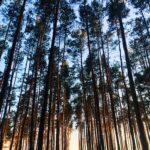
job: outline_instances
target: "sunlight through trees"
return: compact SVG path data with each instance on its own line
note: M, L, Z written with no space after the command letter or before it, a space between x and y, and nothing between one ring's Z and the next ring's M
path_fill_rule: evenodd
M150 71L150 0L144 0L86 0L0 0L0 150L104 150L150 150Z

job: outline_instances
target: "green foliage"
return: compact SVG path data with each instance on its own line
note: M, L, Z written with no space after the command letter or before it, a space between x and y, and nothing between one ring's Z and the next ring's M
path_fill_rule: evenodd
M126 7L124 2L120 2L114 1L115 2L108 3L107 7L108 9L109 22L110 21L115 22L117 19L119 12L121 14L122 18L127 16L129 12L129 9Z

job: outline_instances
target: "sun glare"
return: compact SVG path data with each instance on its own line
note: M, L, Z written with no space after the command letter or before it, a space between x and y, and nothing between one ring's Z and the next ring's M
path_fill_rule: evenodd
M73 130L71 134L70 145L69 150L79 150L78 139L78 130Z

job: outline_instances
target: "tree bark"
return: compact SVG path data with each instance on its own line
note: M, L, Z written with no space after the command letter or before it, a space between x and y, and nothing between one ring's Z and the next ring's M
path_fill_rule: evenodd
M118 16L120 27L122 39L124 51L125 52L125 56L127 68L129 81L130 86L131 90L132 98L134 103L134 107L137 121L137 123L140 135L140 138L143 150L148 150L148 144L147 139L146 137L144 128L143 123L141 117L138 101L137 95L136 93L135 86L133 78L131 69L131 65L130 61L127 47L126 40L124 32L124 28L123 26L122 19L119 9L118 12Z
M23 14L25 9L26 1L28 0L24 0L23 4L21 8L21 11L19 16L16 30L14 35L13 42L11 49L9 51L8 56L8 60L6 69L4 73L4 78L0 94L0 113L2 108L2 107L6 92L9 78L11 70L11 68L13 60L15 49L18 37L20 31L21 25L23 18Z
M46 116L46 112L47 106L48 96L49 86L52 86L52 76L54 59L54 49L56 34L57 24L58 16L58 12L60 0L57 0L55 8L54 20L53 29L53 34L52 38L51 49L49 57L48 71L45 79L44 96L43 95L44 99L42 106L40 121L39 130L38 137L37 150L42 150L43 148L43 143L44 129Z

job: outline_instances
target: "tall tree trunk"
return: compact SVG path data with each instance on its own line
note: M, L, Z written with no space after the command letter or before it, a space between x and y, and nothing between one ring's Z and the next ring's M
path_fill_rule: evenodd
M66 41L67 35L65 30L64 45L63 54L62 58L62 62L60 70L60 75L59 72L59 65L60 61L59 63L60 59L60 42L59 45L58 60L58 76L57 74L58 79L57 84L58 82L58 89L57 104L57 109L56 116L57 114L56 129L56 150L57 150L61 149L59 147L59 138L60 132L59 134L60 130L59 124L61 123L59 123L60 119L59 121L60 106L61 92L61 87L62 89L61 82L62 72L64 65L64 59L66 48Z
M21 101L22 99L22 95L24 82L27 68L28 60L27 58L25 68L23 76L23 80L22 81L20 94L19 98L19 102L18 102L16 114L14 120L14 126L12 136L10 147L10 150L12 150L14 140L16 131L17 122L19 114ZM25 89L26 92L27 87L27 83ZM28 71L28 75L26 76L29 76L29 69ZM29 66L30 68L30 63Z
M100 29L100 36L102 48L103 56L103 61L105 69L106 79L109 93L110 97L110 101L112 114L114 125L115 131L115 135L116 137L118 150L120 150L120 149L119 139L118 134L119 136L117 126L117 121L115 111L114 100L113 96L112 81L110 73L109 65L107 61L106 62L106 58L104 50L104 43L103 41L101 27ZM108 44L107 47L107 48L109 52Z
M103 117L104 128L106 137L107 149L109 149L108 136L106 127L105 116L106 115L105 112L105 107L106 103L105 105L105 100L104 91L105 93L104 88L104 79L102 71L102 66L100 58L101 57L100 44L99 39L99 35L97 36L98 38L97 39L98 53L98 62L99 66L100 78L100 82L99 87L101 95L102 100L102 104L103 108L102 106L103 111L102 109L103 114L102 118ZM111 134L110 136L110 142L111 144L110 149L113 149L113 143L112 145Z
M34 79L34 83L33 81L34 86L33 91L32 107L31 117L31 121L30 136L30 141L29 145L30 143L29 148L30 150L34 150L34 140L33 136L34 138L35 119L34 120L35 112L35 108L36 96L37 80L38 75L38 71L40 68L40 64L39 66L40 60L40 52L42 48L42 45L45 33L45 24L42 31L42 32L39 38L38 45L35 54L34 67L33 65L34 70L33 68L34 76L33 75Z
M91 139L89 126L89 122L88 109L86 97L85 81L84 75L83 71L84 73L83 66L83 58L82 47L80 50L80 60L81 74L82 89L83 98L83 102L80 103L84 103L81 105L85 106L84 109L85 118L87 129L87 139L88 137L87 141L87 145L88 149L91 149Z
M56 1L55 12L54 16L53 33L52 40L49 58L48 70L45 80L44 94L43 98L44 96L44 101L43 101L41 114L40 121L39 130L38 137L37 150L42 150L43 148L43 139L44 129L46 116L46 112L47 106L48 96L49 86L52 86L52 76L54 59L54 47L55 43L56 31L57 27L58 13L59 6L60 0L58 0Z
M88 23L87 12L85 6L86 8L86 1L84 1L84 6L86 25L86 30L87 34L88 46L87 44L89 53L91 67L92 79L93 92L94 96L95 106L95 113L96 121L96 125L98 136L98 149L102 150L100 149L104 150L104 142L102 132L101 120L100 116L99 103L99 99L97 89L95 77L93 66L92 54L91 52L90 39L89 28Z
M6 69L4 73L4 78L0 94L0 113L2 108L2 107L6 92L6 90L8 83L9 78L12 64L15 50L16 45L18 37L20 31L21 25L23 18L23 14L25 9L26 1L28 0L24 0L23 4L21 8L20 14L18 20L17 27L14 35L13 42L11 49L9 51L8 56L8 60Z
M127 47L126 40L124 32L124 28L123 26L121 14L119 10L118 11L118 16L120 27L122 39L124 51L125 52L125 56L127 68L129 80L129 82L131 90L132 98L134 103L134 107L137 121L137 123L140 135L140 138L143 150L148 150L148 144L147 139L146 137L144 128L143 123L141 117L138 101L137 95L136 93L135 86L133 78L131 69L131 65L130 61Z
M123 78L123 83L124 85L126 98L128 110L127 111L129 124L131 137L132 139L132 143L133 149L136 149L134 137L133 124L132 126L131 113L130 115L131 111L130 101L129 94L125 80L124 73L123 65L122 56L120 43L118 30L117 29L117 33L119 44L119 55L120 53L119 57L120 56L121 70Z
M27 91L28 93L29 94L25 93L28 95L26 105L26 109L24 110L25 112L26 113L22 116L24 117L22 122L21 131L19 142L19 145L18 150L22 150L23 139L24 135L24 129L26 124L27 116L29 108L30 100L32 92L33 82L32 80L29 91Z
M34 150L34 142L33 138L34 134L35 122L34 118L35 114L35 105L36 95L37 81L37 77L38 73L37 69L38 71L37 66L37 62L35 62L34 77L33 76L34 80L33 85L34 83L33 87L34 85L33 90L33 96L32 103L31 118L31 122L30 135L29 150Z
M0 125L1 133L0 131L1 136L0 139L0 149L2 149L3 145L3 140L5 137L6 132L5 134L6 128L5 130L6 127L5 122L5 118L7 122L9 112L11 107L11 104L9 104L9 100L11 103L12 99L12 95L11 97L10 93L11 95L11 91L14 86L15 85L11 85L13 84L13 77L14 79L16 82L17 72L16 73L15 79L14 77L15 69L18 71L18 65L16 69L16 65L17 61L14 65L11 77L9 89L8 94L6 101L6 104L3 117L2 122ZM8 113L7 111L8 108ZM7 113L7 118L6 116Z

